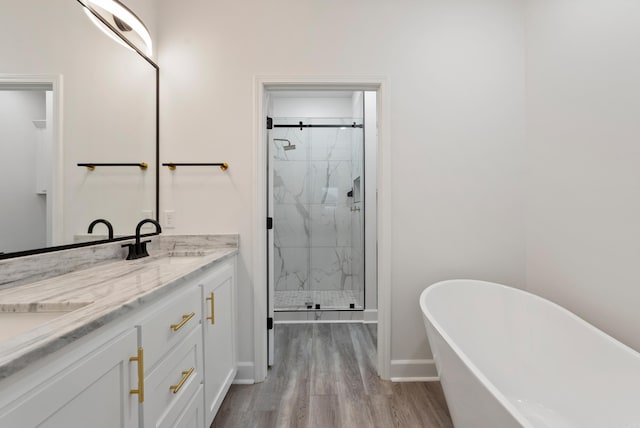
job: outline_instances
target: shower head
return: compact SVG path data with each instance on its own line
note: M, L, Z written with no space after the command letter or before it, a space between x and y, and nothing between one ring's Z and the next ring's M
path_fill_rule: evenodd
M292 150L296 149L296 145L292 145L289 139L278 139L274 138L274 141L286 141L287 143L287 145L283 145L283 149L286 151Z

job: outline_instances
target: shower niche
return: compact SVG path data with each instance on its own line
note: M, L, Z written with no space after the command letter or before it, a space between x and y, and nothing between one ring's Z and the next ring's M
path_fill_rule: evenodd
M364 141L362 104L358 104L356 98L350 95L324 103L343 104L343 108L334 109L337 114L331 117L283 115L272 117L272 127L269 131L269 166L272 194L270 201L273 218L273 254L274 308L275 312L364 311L364 249L363 232L364 222L363 197ZM299 99L293 101L287 100L286 107L305 102ZM355 181L358 186L356 199ZM288 108L280 108L286 114Z
M361 199L361 180L360 175L353 180L353 187L352 194L354 199L353 203L358 203L362 202Z

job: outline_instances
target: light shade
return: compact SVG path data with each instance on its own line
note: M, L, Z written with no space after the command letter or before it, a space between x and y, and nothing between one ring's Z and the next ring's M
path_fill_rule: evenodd
M129 41L148 56L152 56L152 42L150 34L148 30L141 20L128 8L118 0L83 0L83 4L104 19ZM94 24L110 37L119 43L129 48L131 48L125 43L88 10L84 11Z

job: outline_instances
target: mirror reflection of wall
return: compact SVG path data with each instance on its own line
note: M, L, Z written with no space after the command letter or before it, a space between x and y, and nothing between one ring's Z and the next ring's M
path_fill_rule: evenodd
M112 222L116 235L131 235L141 217L155 216L156 86L155 69L139 55L108 38L88 19L82 6L76 1L33 0L28 2L17 0L2 0L0 23L0 84L4 107L13 113L18 113L17 99L6 99L16 88L7 88L7 82L32 81L38 76L57 79L59 86L51 97L53 114L44 129L52 135L50 162L43 166L43 156L28 164L25 151L10 149L19 143L9 141L10 130L0 128L0 141L4 166L8 166L0 186L0 200L3 207L0 220L0 252L22 251L52 245L61 245L86 240L103 240L107 232L98 227L91 236L87 234L88 223L97 218L105 218ZM94 172L77 166L81 162L111 163L148 163L148 169L125 167L97 168ZM47 175L52 178L46 192L35 193L35 179ZM133 0L132 10L139 6L144 12L151 0ZM30 132L38 129L33 124L34 120L46 120L43 114L29 118ZM36 97L36 91L23 91L23 96ZM17 169L32 175L27 179L18 175ZM13 204L19 200L31 201L31 205ZM41 206L45 206L44 225L42 219ZM10 118L3 114L5 123ZM37 211L40 219L35 221Z

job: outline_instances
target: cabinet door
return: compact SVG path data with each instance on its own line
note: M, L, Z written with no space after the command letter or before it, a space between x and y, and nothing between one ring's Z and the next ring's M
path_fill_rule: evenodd
M93 428L132 428L138 426L138 397L129 393L137 384L137 365L129 359L137 354L137 330L132 328L82 357L57 374L52 374L50 378L0 411L0 426L4 427L83 428L89 426Z
M236 374L235 305L235 263L231 261L216 269L202 281L203 299L204 375L205 422L208 427L213 420L224 397Z

